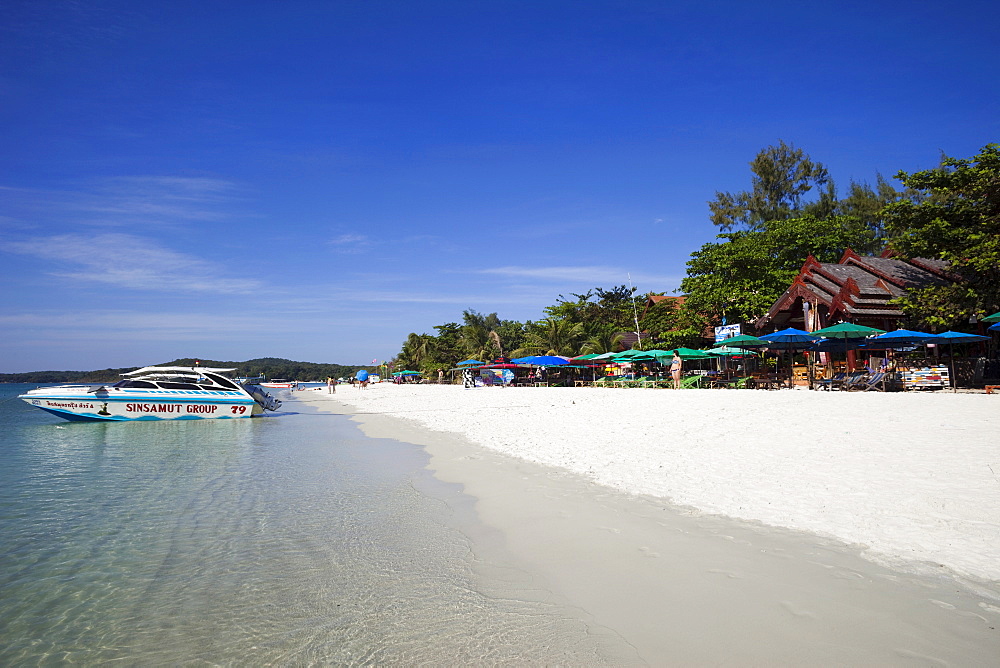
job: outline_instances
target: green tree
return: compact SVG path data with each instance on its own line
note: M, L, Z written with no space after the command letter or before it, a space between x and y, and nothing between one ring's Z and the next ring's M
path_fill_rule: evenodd
M1000 145L993 143L986 146L976 155L967 159L943 157L939 168L912 173L900 172L896 177L917 196L887 205L883 212L893 249L906 258L922 257L946 262L950 271L963 279L959 283L937 285L911 290L898 301L906 313L923 326L932 328L957 326L973 315L981 316L996 311L1000 305Z
M654 305L644 315L639 323L641 330L649 333L649 338L643 340L643 348L672 348L680 346L698 348L702 346L704 332L708 324L705 318L688 308L679 305L671 299Z
M422 370L423 363L430 358L434 351L436 342L433 336L425 334L410 333L404 343L400 353L397 356L395 363L401 366L414 370Z
M874 189L870 184L851 181L847 196L837 202L835 210L837 214L856 219L870 228L877 239L884 239L887 235L885 228L885 215L882 210L889 204L900 200L905 196L904 192L897 191L882 175L878 173Z
M511 353L512 358L530 355L553 355L574 356L578 354L584 338L585 332L583 324L571 322L567 319L550 318L538 322L528 323L526 327L527 331L524 343L520 348Z
M485 316L473 310L465 310L463 314L463 324L461 328L460 343L464 355L480 360L493 359L502 355L502 345L495 332L500 326L500 320L495 312Z
M438 334L434 337L434 345L428 357L422 364L420 370L427 372L434 372L454 368L455 364L462 359L461 336L461 326L456 323L446 323L434 327Z
M718 235L722 242L706 244L691 256L686 277L682 280L681 289L687 296L684 310L690 319L695 313L705 318L709 324L720 324L724 319L728 322L751 322L765 313L794 279L809 254L822 262L837 262L848 247L861 252L871 252L881 244L867 225L853 217L839 216L823 220L810 215L796 218L766 221L759 230L734 232Z
M585 334L585 338L582 346L580 350L581 354L589 354L611 352L617 352L625 348L622 344L623 336L621 332L616 332L612 328L604 327L599 327L591 330Z
M767 221L785 219L803 213L824 217L833 211L836 202L835 191L827 170L821 163L813 161L801 150L780 140L778 146L770 146L760 151L750 165L752 175L752 190L735 193L717 191L716 198L708 203L712 222L723 231L735 229L759 230ZM818 188L818 197L811 203L805 205L802 198L814 188Z
M607 290L597 287L583 294L572 294L573 301L560 294L557 304L544 308L544 312L551 318L567 320L574 323L580 323L589 329L598 326L605 326L616 331L629 330L634 328L633 300L635 289L622 284Z

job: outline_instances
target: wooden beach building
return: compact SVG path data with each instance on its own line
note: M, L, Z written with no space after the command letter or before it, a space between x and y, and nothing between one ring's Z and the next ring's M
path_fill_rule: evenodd
M844 321L890 331L902 327L904 315L898 306L890 304L890 300L900 296L908 289L955 282L958 278L948 273L944 261L919 258L905 260L895 257L888 251L879 256L861 256L848 248L838 263L821 263L810 255L789 287L764 315L754 323L758 331L767 332L792 327L811 331Z

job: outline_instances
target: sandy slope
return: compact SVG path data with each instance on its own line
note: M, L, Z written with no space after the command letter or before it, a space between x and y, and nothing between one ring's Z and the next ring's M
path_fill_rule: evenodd
M583 388L463 388L454 386L378 384L362 390L344 386L332 397L362 412L388 413L435 430L460 434L485 447L523 459L581 473L602 484L633 493L653 495L704 511L823 534L867 546L869 557L894 564L920 562L944 566L977 579L1000 581L1000 397L979 394L810 392L806 391L601 389Z

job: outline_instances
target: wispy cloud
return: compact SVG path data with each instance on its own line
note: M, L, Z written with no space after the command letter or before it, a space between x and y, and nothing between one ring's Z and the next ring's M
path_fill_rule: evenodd
M65 188L40 189L0 186L0 195L8 215L30 225L55 221L106 227L140 223L149 226L167 227L194 222L216 222L233 217L233 208L241 202L239 187L233 182L216 178L173 176L123 176L97 179Z
M252 279L227 277L213 264L201 258L176 252L143 238L121 233L108 233L86 236L69 234L11 242L4 247L9 251L34 257L54 263L47 273L73 280L107 284L122 288L152 291L177 291L231 294L249 293L260 288L260 284Z
M663 286L674 286L678 284L680 277L645 273L630 273L629 270L617 267L594 265L560 266L536 267L509 266L481 269L479 273L518 279L531 279L543 281L604 286L626 284L630 279L635 284L641 283L650 286L655 286L656 290L671 289Z
M235 197L236 186L231 182L220 179L195 177L159 176L131 176L111 178L101 182L95 192L79 204L81 210L130 219L168 219L190 221L215 221L228 217L228 213L222 207L231 203Z
M359 234L346 233L338 236L330 240L328 244L334 247L337 252L347 254L360 253L372 246L373 242L368 236Z

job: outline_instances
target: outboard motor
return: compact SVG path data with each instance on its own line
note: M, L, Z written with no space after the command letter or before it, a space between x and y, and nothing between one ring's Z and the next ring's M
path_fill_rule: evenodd
M263 410L276 411L281 406L281 402L272 396L264 389L258 385L244 382L243 387L253 398L260 408L259 413L255 410L256 414L261 414Z

